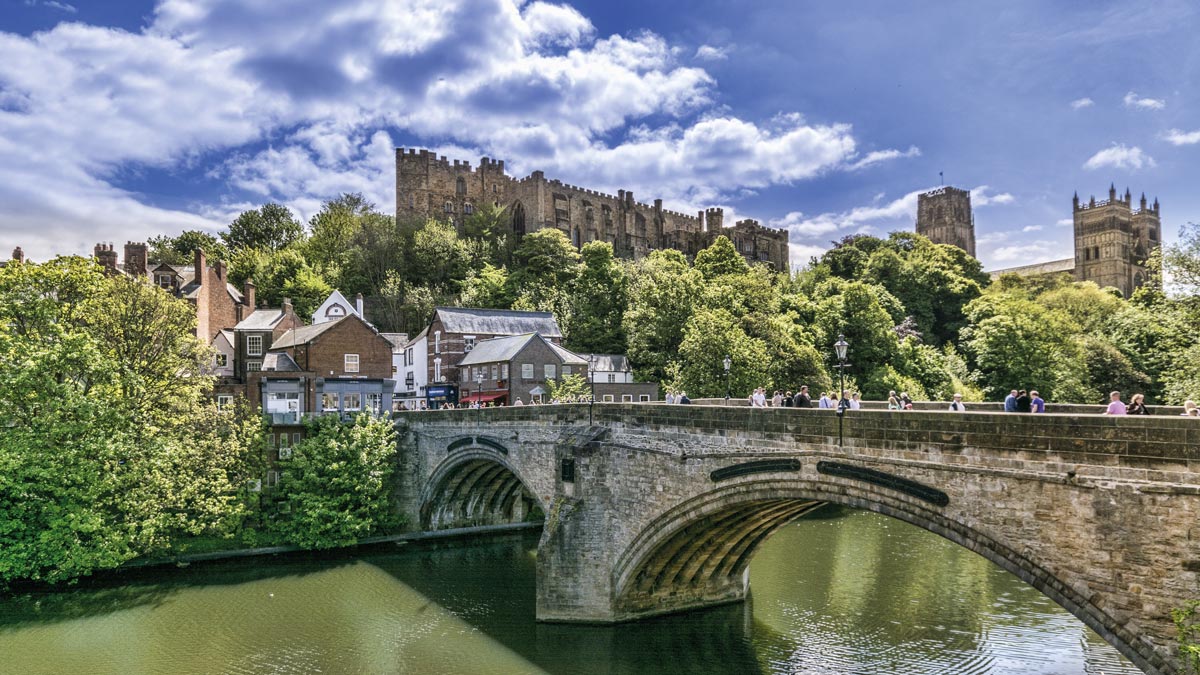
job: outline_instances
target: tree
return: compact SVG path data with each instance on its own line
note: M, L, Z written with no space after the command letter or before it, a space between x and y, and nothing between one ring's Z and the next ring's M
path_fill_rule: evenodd
M850 366L847 370L848 375L863 376L886 364L894 363L899 351L899 344L891 317L883 307L870 284L859 282L850 282L845 285L841 293L823 300L817 304L814 323L814 335L818 351L826 356L832 366L833 345L842 334L850 345ZM868 390L864 384L864 393L872 397L879 395L877 390Z
M581 256L562 231L555 228L545 228L524 236L514 253L514 268L509 278L513 295L519 295L532 286L566 288L580 274Z
M724 235L719 235L710 246L700 251L696 254L694 267L707 281L725 275L737 275L745 273L749 269L749 265L737 251L732 242Z
M612 245L598 240L586 243L582 250L583 268L572 287L570 302L571 310L569 318L570 324L566 332L569 338L568 347L578 352L612 354L624 354L626 349L625 333L622 322L628 303L628 280L623 266L614 258Z
M668 249L654 251L633 266L629 286L629 305L623 319L628 345L627 355L639 379L662 382L667 376L667 365L671 356L677 352L684 336L684 330L703 282L698 272L690 268L680 252Z
M465 242L460 239L452 225L435 220L429 220L413 234L413 240L409 260L408 281L426 286L435 292L458 293L470 272L470 252Z
M581 374L572 374L547 381L549 400L563 402L572 402L584 399L590 394L588 382Z
M1080 368L1081 360L1076 342L1070 337L1079 331L1066 316L1026 299L998 296L984 296L968 305L967 312L971 325L963 330L963 345L971 357L977 372L976 378L990 398L997 401L1014 388L1036 388L1046 399L1077 400L1083 396Z
M256 249L272 251L281 250L301 240L304 236L303 227L287 207L276 203L266 203L261 208L244 211L230 224L229 229L221 234L221 239L231 253L247 249Z
M352 253L352 244L361 227L362 218L373 212L374 206L359 193L345 193L336 199L325 202L320 210L309 219L310 234L304 245L304 255L311 265L339 286L344 285L342 276L350 265Z
M273 522L274 530L284 541L303 548L320 549L351 545L368 536L379 533L393 524L390 501L395 460L395 430L389 419L362 414L345 423L333 416L323 416L310 420L307 425L307 437L294 446L292 459L281 461L286 463L277 491L278 512Z
M461 299L463 306L468 307L503 309L510 309L513 299L509 294L507 269L503 267L498 268L493 266L489 263L485 263L481 269L472 273L466 281Z
M723 397L727 391L723 361L726 354L731 357L730 386L734 396L742 397L758 386L770 388L774 385L768 371L769 355L767 347L761 340L748 336L741 328L737 319L726 310L698 309L687 322L677 359L672 361L670 369L674 379L674 385L694 397Z
M148 240L148 256L151 261L176 265L188 265L194 260L194 254L197 249L202 249L209 260L229 260L229 252L216 236L195 230L188 230L175 237L163 235L152 237Z

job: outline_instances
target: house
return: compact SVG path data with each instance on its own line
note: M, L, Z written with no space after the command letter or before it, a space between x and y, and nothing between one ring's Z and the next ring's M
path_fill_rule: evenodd
M248 374L262 369L264 356L270 351L275 340L288 331L304 325L295 313L290 300L285 298L280 309L262 309L254 311L233 327L235 360L233 376L245 383Z
M355 303L351 304L340 291L334 290L326 300L313 312L311 321L313 325L336 320L352 314L364 319L363 306L363 297L361 293L357 294Z
M587 354L581 356L589 362L589 381L595 393L596 400L606 402L645 402L658 400L658 385L654 383L639 383L635 381L627 358L623 355Z
M407 406L412 408L419 400L425 400L430 386L455 385L460 381L459 363L478 343L493 338L537 333L552 344L561 344L562 334L552 313L494 309L437 307L426 329L406 345L404 363L405 379L401 390Z
M495 338L478 342L458 364L460 392L468 392L459 400L469 402L494 403L498 405L513 405L518 400L527 403L533 400L548 400L551 382L575 374L587 377L587 359L569 351L537 333L527 333L522 335Z
M398 397L403 393L402 386L402 370L404 369L405 351L409 342L408 333L381 333L382 336L387 339L392 346L392 373L391 378L396 382L394 394Z
M96 244L93 251L95 259L111 274L123 274L137 278L144 278L175 296L187 300L196 310L196 337L211 343L221 330L229 329L250 315L255 306L254 284L248 280L241 292L227 281L227 264L219 260L209 264L202 248L194 252L191 266L166 264L148 260L148 248L145 243L127 242L124 248L124 263L119 267L117 253L112 244Z

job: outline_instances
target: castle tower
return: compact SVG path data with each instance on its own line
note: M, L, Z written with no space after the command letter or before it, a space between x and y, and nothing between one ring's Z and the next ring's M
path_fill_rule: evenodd
M1151 252L1161 245L1161 223L1157 200L1153 208L1148 208L1144 193L1137 209L1133 209L1131 193L1127 188L1124 199L1118 199L1114 184L1110 188L1108 201L1096 201L1093 196L1086 205L1073 200L1073 212L1075 247L1075 279L1082 281L1092 281L1103 287L1116 287L1126 298L1146 281L1144 262Z
M973 218L969 191L947 186L918 195L916 231L936 243L957 246L975 257L975 239Z

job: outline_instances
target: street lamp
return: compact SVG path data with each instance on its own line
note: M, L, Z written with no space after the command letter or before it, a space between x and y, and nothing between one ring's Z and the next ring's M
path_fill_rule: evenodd
M476 373L476 402L478 405L479 409L482 409L482 386L484 378L481 370Z
M730 377L732 361L730 356L727 354L723 360L724 371L726 382L726 386L725 405L729 405L730 399Z
M589 417L589 426L594 425L595 380L595 369L594 364L597 356L593 353L588 355L588 376L590 384Z
M843 335L839 333L839 339L834 345L836 355L838 362L837 368L839 369L839 389L840 393L838 406L836 412L839 424L839 449L843 444L843 416L847 405L844 399L846 394L844 382L844 376L845 370L848 365L846 361L848 348L848 344L845 340Z

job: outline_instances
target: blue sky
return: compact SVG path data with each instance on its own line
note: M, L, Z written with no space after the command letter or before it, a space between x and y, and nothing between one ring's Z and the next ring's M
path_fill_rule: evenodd
M505 0L165 1L0 0L0 251L20 244L34 258L89 251L96 241L122 241L193 228L216 231L240 211L270 200L286 203L305 219L325 200L345 191L361 191L388 212L394 208L392 148L426 146L457 159L500 158L520 177L538 169L572 183L613 191L623 188L686 212L720 204L731 215L789 228L794 262L801 262L847 233L912 229L917 192L945 182L973 190L979 257L991 269L1071 256L1070 195L1106 197L1109 183L1160 199L1168 241L1186 221L1200 221L1200 196L1193 186L1200 163L1199 4L1185 0L1080 3L1025 0L962 2L609 1L562 4Z

